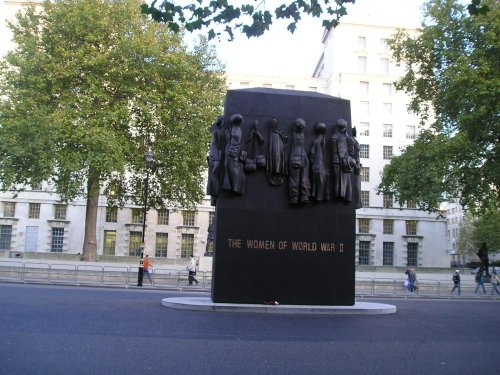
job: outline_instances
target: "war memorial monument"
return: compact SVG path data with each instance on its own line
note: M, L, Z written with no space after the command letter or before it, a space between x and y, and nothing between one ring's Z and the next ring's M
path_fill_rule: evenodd
M355 209L360 208L359 145L352 130L349 101L318 93L260 88L228 91L224 109L224 116L220 116L211 127L212 137L209 159L209 176L207 190L216 208L215 247L211 298L214 303L229 303L354 306L355 248Z

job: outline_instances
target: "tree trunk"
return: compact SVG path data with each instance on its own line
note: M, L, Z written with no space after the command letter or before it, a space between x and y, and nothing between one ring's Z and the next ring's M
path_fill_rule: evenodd
M97 247L96 230L100 184L100 173L92 168L91 167L88 174L87 191L86 218L85 219L85 235L81 260L92 262L97 260Z

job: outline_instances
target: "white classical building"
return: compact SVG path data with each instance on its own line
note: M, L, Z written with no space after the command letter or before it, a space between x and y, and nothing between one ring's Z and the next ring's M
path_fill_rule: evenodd
M450 258L445 218L418 210L412 202L407 202L404 207L395 206L392 196L376 195L376 188L380 181L383 168L402 148L413 142L418 130L419 118L406 110L409 99L404 92L395 91L393 83L404 73L403 67L396 66L388 47L388 40L401 28L412 34L419 25L420 1L389 0L382 7L377 2L361 0L341 22L340 26L325 32L323 37L324 51L318 62L313 77L327 80L328 94L351 100L352 125L356 127L360 147L363 209L357 211L358 224L357 229L358 263L369 265L424 266L449 266Z
M227 88L267 87L318 92L351 100L352 124L357 130L357 138L361 146L363 208L357 211L356 261L360 265L420 267L449 267L451 258L446 218L421 211L409 202L403 207L396 206L390 196L377 195L376 190L383 167L405 146L412 142L418 131L418 117L407 112L408 97L394 89L393 82L403 73L402 68L396 68L386 42L400 27L413 31L418 25L418 1L386 0L401 17L386 17L384 8L365 0L359 0L338 27L323 34L324 50L311 77L260 76L241 74L227 76ZM65 205L59 204L57 196L46 189L23 192L14 199L10 193L0 193L0 251L57 252L76 254L82 251L85 212L84 200ZM184 258L192 253L199 257L212 250L207 246L208 228L214 217L214 210L206 199L195 211L151 211L147 213L146 245L145 252L153 256L174 259ZM142 212L140 207L129 206L116 210L107 208L105 197L100 197L98 218L98 254L105 256L135 256L142 231Z

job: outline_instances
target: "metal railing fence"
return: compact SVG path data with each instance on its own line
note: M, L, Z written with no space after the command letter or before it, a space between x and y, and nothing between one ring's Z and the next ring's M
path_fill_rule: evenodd
M121 265L113 266L107 265L77 264L53 264L34 262L0 261L0 281L10 282L39 283L65 285L128 287L133 287L137 286L138 267ZM449 281L426 279L419 279L416 283L416 289L410 292L405 285L405 279L399 278L381 278L355 277L355 290L356 296L404 297L419 297L458 298L457 290L452 294L453 283ZM196 278L200 284L188 286L188 271L156 266L150 269L152 283L144 276L143 286L161 289L174 289L211 290L212 272L197 272ZM476 282L462 281L461 286L461 297L484 297L482 289L476 294ZM500 296L492 293L492 284L485 284L488 297L500 300Z

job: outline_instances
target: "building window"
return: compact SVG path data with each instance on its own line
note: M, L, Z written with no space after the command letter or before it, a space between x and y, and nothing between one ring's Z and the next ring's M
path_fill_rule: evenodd
M169 223L169 210L165 209L162 209L157 211L158 217L157 224L162 225L168 225Z
M365 74L366 74L367 70L367 57L365 56L358 56L358 73Z
M135 224L143 224L144 220L144 214L143 209L139 208L132 208L132 223Z
M381 73L384 75L389 75L389 59L387 58L382 58L380 59L381 67Z
M209 214L209 225L214 223L215 221L215 211L210 211Z
M181 258L187 258L193 255L194 247L194 234L182 234L181 253Z
M369 134L370 124L367 122L360 122L359 128L360 128L359 136L369 136Z
M386 265L391 266L394 264L394 242L383 242L383 265L386 266Z
M116 231L104 231L104 238L103 255L115 255L116 237Z
M361 202L363 207L369 207L370 205L370 192L368 191L361 191Z
M140 231L130 231L129 246L129 256L140 256L141 252L142 238L142 232Z
M368 159L369 157L369 145L365 144L360 144L360 158L364 158Z
M155 254L156 257L162 257L166 258L167 256L168 240L168 233L156 233Z
M393 135L393 125L391 124L383 124L383 137L392 137Z
M417 221L415 220L407 220L406 223L406 235L416 235L417 233Z
M367 101L360 101L360 110L361 114L365 114L365 115L369 114L370 111L369 106L369 102Z
M28 216L29 218L38 219L40 218L40 210L41 204L39 203L29 203L29 209Z
M410 267L414 267L418 266L418 243L408 243L407 246L407 266Z
M64 231L64 228L52 228L51 250L51 252L55 252L60 253L63 251Z
M106 222L116 223L117 221L117 215L118 209L115 207L106 207Z
M388 115L392 115L392 103L383 103L383 108L384 114Z
M370 229L370 219L364 218L359 218L358 221L358 232L361 233L369 233Z
M0 225L0 250L10 250L11 245L12 227L11 225Z
M286 85L286 89L290 90L294 90L295 88L295 86L293 85Z
M308 89L308 91L315 92L319 91L318 90L318 88L313 86L309 86Z
M389 96L392 95L392 84L390 83L383 83L383 90L384 94Z
M55 205L54 206L54 218L57 220L66 220L67 205L63 204L57 204Z
M268 83L263 83L263 87L266 88L272 88L272 84Z
M367 81L360 81L359 85L360 93L363 94L368 94L369 92L369 82Z
M183 211L183 226L194 226L195 224L195 211Z
M393 146L383 146L383 159L388 160L393 156Z
M207 243L206 250L207 254L213 254L214 250L214 243L215 242L211 241Z
M415 139L416 137L416 127L411 125L406 125L406 138L409 139Z
M36 184L32 184L31 187L32 191L42 191L42 183L40 182Z
M240 83L240 87L249 87L249 82L245 81L241 82Z
M393 234L394 230L394 220L392 219L384 219L383 222L383 234Z
M415 209L416 207L416 203L413 201L410 200L406 202L406 207L409 208Z
M3 205L3 216L6 217L15 217L15 202L4 202Z
M361 167L360 175L362 183L363 182L369 182L370 180L370 168L368 167Z
M383 207L386 208L392 208L393 206L393 195L391 194L384 194L383 197Z
M389 47L388 43L388 39L386 38L381 38L380 41L380 46L382 51L387 51Z
M365 49L366 47L366 37L362 36L358 36L358 47Z
M369 265L370 263L370 250L371 242L369 241L359 241L359 264L362 265Z

